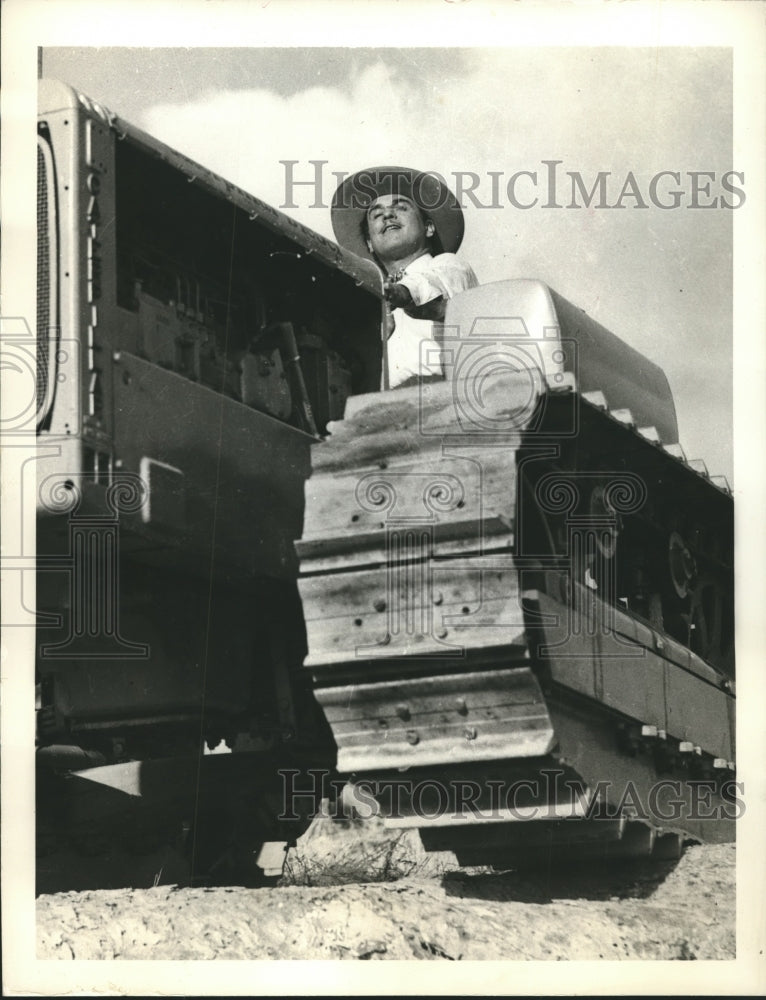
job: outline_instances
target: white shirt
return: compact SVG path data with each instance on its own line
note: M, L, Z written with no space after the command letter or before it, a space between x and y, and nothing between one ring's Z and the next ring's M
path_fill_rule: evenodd
M440 340L443 324L415 318L401 310L395 310L396 328L387 344L390 386L394 387L415 375L442 375ZM407 266L398 281L410 291L415 308L439 298L449 299L460 292L478 286L478 281L471 267L451 252L435 256L425 254L417 258Z

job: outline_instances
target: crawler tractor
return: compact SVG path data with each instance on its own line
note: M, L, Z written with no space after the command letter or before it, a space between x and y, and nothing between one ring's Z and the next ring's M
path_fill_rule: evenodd
M86 852L174 839L197 881L256 884L280 874L287 846L306 829L325 794L346 779L377 801L389 826L418 828L426 849L454 851L460 864L509 867L587 857L677 853L684 840L732 840L738 805L734 768L732 499L726 482L683 456L668 382L660 369L539 281L511 280L480 286L449 302L442 351L445 379L380 392L384 306L378 269L169 148L64 84L41 81L38 149L37 445L24 486L37 505L38 835L41 849L62 838Z

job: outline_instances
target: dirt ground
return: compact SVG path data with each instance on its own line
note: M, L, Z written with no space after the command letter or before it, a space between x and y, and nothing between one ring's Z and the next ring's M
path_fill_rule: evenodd
M679 863L640 862L572 871L502 872L457 870L452 855L425 855L416 834L409 832L393 837L379 826L340 825L319 820L293 851L281 883L275 888L184 888L172 883L145 889L121 888L62 892L37 898L38 959L341 959L364 960L406 959L445 960L502 959L731 959L735 957L735 845L688 846ZM172 868L155 860L157 882L175 876Z

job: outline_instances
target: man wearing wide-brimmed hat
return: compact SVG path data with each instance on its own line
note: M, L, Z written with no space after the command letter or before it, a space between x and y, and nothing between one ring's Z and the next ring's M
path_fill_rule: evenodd
M345 180L336 191L331 208L333 229L340 244L360 256L374 260L383 272L385 297L391 309L402 308L410 319L432 321L435 326L426 332L421 324L395 323L391 317L387 333L390 338L396 325L397 332L388 349L388 384L395 386L413 377L434 372L433 366L425 370L421 359L438 356L438 348L431 338L438 340L447 300L456 294L479 284L471 267L456 256L464 231L463 213L456 199L438 175L397 167L378 167L360 171ZM429 339L433 346L433 351L426 350Z

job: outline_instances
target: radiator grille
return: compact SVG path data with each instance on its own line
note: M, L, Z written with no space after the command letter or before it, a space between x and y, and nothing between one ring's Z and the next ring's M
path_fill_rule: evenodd
M37 158L37 321L36 332L37 354L37 428L44 427L50 414L53 391L55 387L55 374L51 368L56 365L57 319L57 256L55 210L55 192L51 148L42 137L38 137Z

